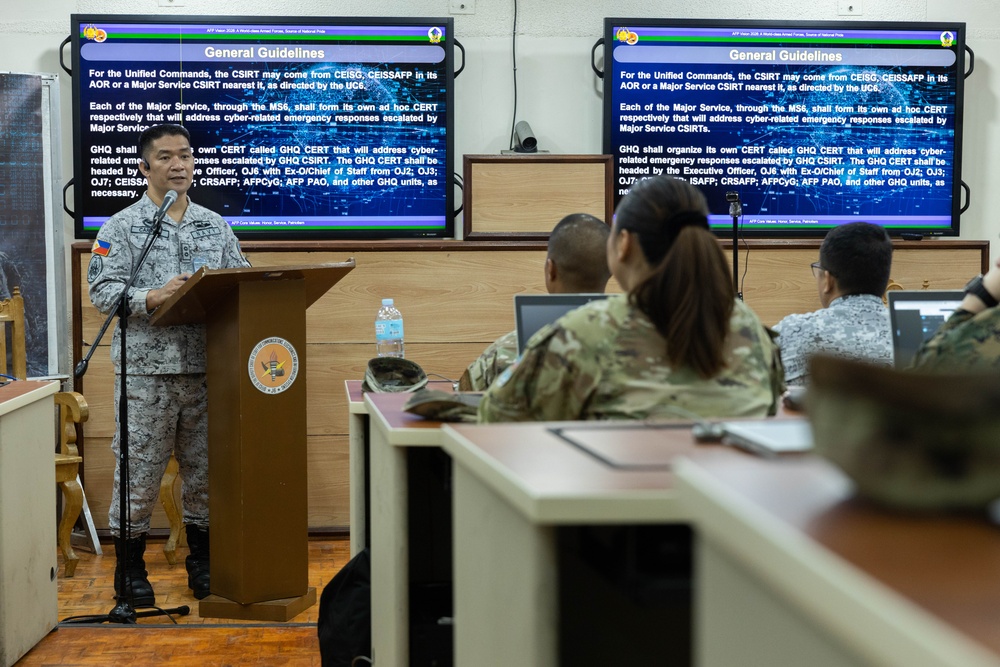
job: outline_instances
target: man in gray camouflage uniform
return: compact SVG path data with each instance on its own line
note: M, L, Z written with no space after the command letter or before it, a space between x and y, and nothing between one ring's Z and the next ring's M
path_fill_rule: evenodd
M949 372L987 371L1000 369L1000 276L1000 257L995 264L982 278L977 277L966 286L966 294L959 307L937 331L917 352L912 367L922 370Z
M217 214L190 201L187 195L192 183L194 158L187 129L177 125L158 125L145 130L139 139L140 158L138 169L147 178L147 191L139 201L111 217L98 233L88 271L89 293L93 304L107 315L115 306L147 240L154 216L168 191L174 190L179 196L163 218L162 229L126 298L129 314L127 330L127 359L128 425L118 424L112 445L117 458L109 520L118 555L116 575L124 569L129 575L128 591L119 590L119 576L115 577L116 597L131 594L135 607L156 604L143 559L146 535L161 479L172 453L176 456L183 484L182 501L190 554L187 559L188 583L199 600L209 595L207 409L205 329L201 325L152 327L148 319L192 275L194 259L210 268L249 267L230 226ZM117 460L122 426L129 430L130 517L119 517L119 474ZM120 375L120 330L115 329L110 350L116 373ZM117 411L121 382L115 381L115 403ZM128 563L121 557L127 539Z
M605 250L609 227L603 222L590 214L578 213L565 216L550 233L544 270L546 288L549 294L604 293L610 276ZM517 331L511 331L494 342L464 372L459 384L461 391L484 391L517 357Z
M891 367L893 361L892 336L888 311L881 299L889 280L892 256L892 242L883 227L865 222L856 222L838 226L829 232L821 245L818 262L812 265L822 309L808 313L788 315L772 328L777 332L786 381L790 385L805 385L808 379L808 361L814 355L820 352Z

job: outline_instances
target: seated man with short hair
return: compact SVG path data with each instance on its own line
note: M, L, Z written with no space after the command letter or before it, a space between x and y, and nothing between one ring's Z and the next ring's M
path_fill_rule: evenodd
M888 311L882 300L889 279L892 257L892 242L883 227L865 222L843 224L831 230L821 244L819 262L812 264L822 309L808 313L788 315L772 328L777 334L787 385L804 385L808 378L808 361L815 353L824 353L891 366L893 361L891 325Z
M550 234L544 272L546 289L551 294L592 293L603 293L611 276L606 257L606 245L609 232L608 225L590 214L577 213L568 215L558 223ZM517 357L517 340L516 331L511 331L490 345L477 360L468 367L460 380L459 386L462 391L484 391Z

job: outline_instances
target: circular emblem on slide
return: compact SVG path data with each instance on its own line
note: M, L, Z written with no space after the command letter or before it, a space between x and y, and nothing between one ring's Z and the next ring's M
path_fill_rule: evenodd
M278 394L288 389L294 382L298 372L299 362L296 350L287 340L279 337L270 337L259 342L253 349L249 357L248 372L253 385L262 392L268 394Z

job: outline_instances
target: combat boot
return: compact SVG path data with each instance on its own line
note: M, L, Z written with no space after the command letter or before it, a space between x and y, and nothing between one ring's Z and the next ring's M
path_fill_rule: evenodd
M116 599L125 599L129 601L132 607L145 607L155 605L155 598L153 589L148 579L148 573L145 566L144 555L146 544L146 534L144 533L127 541L121 537L114 537L116 556L116 565L114 581ZM124 571L126 578L123 594L121 580L121 576ZM127 562L125 552L127 550Z
M186 534L190 552L185 563L188 574L188 586L192 589L194 597L199 600L203 599L210 594L209 532L207 527L201 527L191 524L186 524Z

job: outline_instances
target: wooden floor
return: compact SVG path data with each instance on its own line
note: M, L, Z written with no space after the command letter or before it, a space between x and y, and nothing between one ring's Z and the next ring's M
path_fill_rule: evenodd
M324 586L349 559L349 540L311 540L309 544L309 584L317 589L317 603L289 622L279 623L202 618L198 614L198 604L187 587L187 577L183 562L188 549L177 548L177 565L170 566L162 552L163 541L150 541L146 553L147 567L159 607L189 606L192 612L187 616L139 618L135 626L90 623L79 625L66 622L70 617L108 613L114 606L113 591L114 545L104 545L105 555L100 556L78 549L80 560L74 577L65 579L60 568L59 589L59 626L18 662L17 666L73 667L80 665L170 665L241 666L245 665L290 666L321 665L317 637L318 600Z

